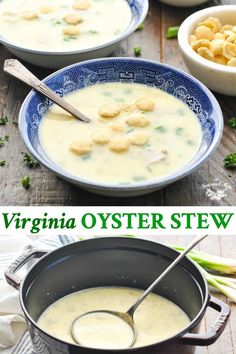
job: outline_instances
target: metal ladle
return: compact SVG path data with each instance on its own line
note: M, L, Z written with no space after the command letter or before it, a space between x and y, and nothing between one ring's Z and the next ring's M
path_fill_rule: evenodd
M169 266L149 287L137 300L129 309L126 313L106 310L98 310L85 313L81 315L75 319L71 326L71 333L73 338L78 344L88 346L90 346L85 344L82 339L78 333L82 328L83 324L82 323L86 317L91 316L100 316L102 321L104 321L106 316L108 321L113 315L113 318L117 318L117 320L125 322L129 326L131 335L127 348L133 346L137 338L137 332L133 317L136 310L139 306L150 293L163 278L183 259L185 255L191 251L195 246L209 235L204 235L193 240L193 241ZM112 349L111 347L106 349ZM119 336L119 333L116 334Z
M25 83L51 100L55 103L73 116L82 121L86 123L90 123L90 119L61 97L52 90L44 83L35 76L22 64L18 60L14 59L8 59L4 61L4 66L3 70L7 73Z

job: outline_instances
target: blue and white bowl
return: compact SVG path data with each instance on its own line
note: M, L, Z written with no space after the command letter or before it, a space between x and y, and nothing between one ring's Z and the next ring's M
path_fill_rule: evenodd
M5 38L0 35L0 43L16 56L25 61L35 65L47 68L57 69L85 60L97 58L105 57L116 51L122 41L135 31L139 26L146 18L149 6L149 0L127 0L131 10L132 14L132 19L127 29L123 32L115 39L104 44L94 47L82 50L72 51L55 51L57 52L37 50L22 47L17 45L10 42Z
M196 79L182 71L162 63L147 60L131 58L107 58L87 61L69 66L56 72L45 79L44 82L61 96L64 96L76 90L99 83L114 82L140 83L158 88L174 96L184 102L197 116L202 128L202 140L200 148L194 158L185 166L169 176L152 180L140 182L134 182L127 185L121 185L109 183L102 183L89 179L77 177L68 173L48 158L41 145L39 139L39 126L43 116L52 103L48 99L33 91L28 95L21 108L19 119L19 125L22 136L30 152L44 165L56 174L80 187L100 194L114 196L133 196L146 194L164 187L188 175L198 168L207 160L219 144L222 135L223 127L223 118L221 109L217 101L211 92L202 84Z

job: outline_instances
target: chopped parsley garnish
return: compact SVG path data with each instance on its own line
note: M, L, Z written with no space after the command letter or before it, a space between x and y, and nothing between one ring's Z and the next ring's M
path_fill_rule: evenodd
M5 166L6 162L5 160L0 160L0 167L1 167Z
M39 167L39 163L38 162L34 157L27 153L23 153L22 151L22 153L24 157L23 156L23 161L25 162L27 167L31 168L35 168Z

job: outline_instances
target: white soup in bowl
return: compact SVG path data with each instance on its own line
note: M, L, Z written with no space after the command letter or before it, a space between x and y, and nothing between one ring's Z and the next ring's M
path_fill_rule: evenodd
M69 173L76 176L100 182L120 184L127 184L169 176L190 162L198 150L201 143L202 133L198 119L188 106L173 96L159 89L141 84L129 83L103 83L84 88L66 96L66 100L78 108L91 119L91 123L84 123L70 116L57 106L53 104L43 118L40 124L39 131L40 143L49 159Z
M51 52L55 51L62 52L83 50L102 45L116 39L127 29L132 19L132 12L126 0L42 0L0 0L0 18L1 36L10 43L25 48L42 51Z

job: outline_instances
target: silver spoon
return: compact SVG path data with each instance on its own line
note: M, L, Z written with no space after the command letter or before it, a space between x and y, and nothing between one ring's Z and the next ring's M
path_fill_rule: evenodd
M185 255L191 251L195 246L209 235L204 235L193 240L193 242L179 255L161 275L152 283L149 287L137 300L130 308L127 312L120 312L105 310L100 310L88 312L81 315L75 319L71 326L71 333L73 338L78 344L87 346L86 343L84 343L79 333L82 328L83 324L82 323L87 316L93 316L91 315L98 316L96 318L101 317L100 321L103 321L107 314L107 320L112 316L120 321L121 320L126 323L129 327L131 334L127 344L127 348L133 346L137 338L137 332L133 317L136 310L139 306L150 293L163 278L183 259Z
M14 59L8 59L4 61L4 66L3 70L7 73L25 83L51 100L66 111L78 119L84 122L89 123L90 119L58 95L45 84L36 77L22 64L18 60Z

